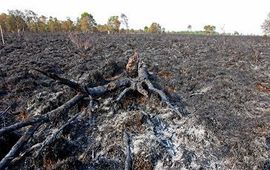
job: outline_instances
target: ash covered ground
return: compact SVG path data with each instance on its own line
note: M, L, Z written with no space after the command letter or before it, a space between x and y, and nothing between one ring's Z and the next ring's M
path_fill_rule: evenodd
M124 169L127 158L127 144L126 139L128 135L132 169L270 169L269 157L270 141L270 39L266 37L222 36L157 35L134 34L130 35L79 34L77 40L67 34L40 34L26 33L19 36L14 34L5 35L6 44L0 46L0 114L10 107L0 119L0 128L6 127L18 122L26 120L36 115L42 115L56 108L75 96L77 92L35 71L37 69L64 77L93 87L104 84L114 77L122 73L129 58L136 51L147 66L155 86L165 92L173 103L179 108L181 115L176 114L164 106L156 95L151 95L148 99L137 93L130 93L118 103L117 110L111 105L123 88L94 100L95 112L84 114L64 128L62 133L51 143L45 147L37 154L38 147L26 152L29 148L43 142L47 137L66 123L70 118L85 108L83 102L60 116L55 120L42 125L22 147L6 168L11 169ZM23 128L0 136L0 160L4 157L29 127Z

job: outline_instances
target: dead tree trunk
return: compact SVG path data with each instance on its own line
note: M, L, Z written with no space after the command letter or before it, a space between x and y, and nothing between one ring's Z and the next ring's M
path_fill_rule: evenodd
M0 30L2 42L3 45L5 45L5 43L3 33L2 26L0 24Z

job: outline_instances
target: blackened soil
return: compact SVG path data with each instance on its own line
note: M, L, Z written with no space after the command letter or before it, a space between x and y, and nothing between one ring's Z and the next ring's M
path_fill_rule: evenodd
M142 34L126 35L81 34L86 39L90 39L88 46L92 48L79 49L71 40L67 34L34 34L26 33L22 35L8 34L5 38L7 43L0 46L0 113L11 105L15 106L0 118L1 127L9 125L26 118L32 114L29 108L34 103L46 102L46 97L53 93L64 91L60 99L50 104L49 111L73 96L75 92L32 70L35 68L54 73L73 80L78 81L88 74L87 82L90 86L94 86L106 83L106 78L114 76L121 72L130 56L136 51L147 65L155 80L157 86L163 87L176 103L180 101L192 118L196 119L191 127L203 126L203 131L186 133L200 137L200 132L212 135L212 137L203 136L199 141L200 146L209 145L211 151L203 147L197 150L188 145L180 151L176 149L173 156L158 154L150 164L146 162L143 166L151 168L179 168L234 169L249 169L266 167L269 157L270 115L270 39L266 37L214 36L160 35L146 35ZM114 155L106 154L101 158L97 158L99 162L85 162L73 157L83 152L84 148L77 148L63 139L59 139L51 148L59 145L71 147L65 151L65 157L56 151L63 152L63 148L44 154L43 161L35 166L49 168L59 160L71 159L73 163L67 166L81 168L91 167L98 169L113 167L117 169L123 168L123 155ZM13 143L24 130L20 130L7 138ZM15 166L37 168L32 165L32 160L25 163L19 163ZM134 141L135 161L141 155L148 155L136 150L136 145ZM54 160L49 163L44 160L50 154L54 154ZM1 150L1 159L8 150ZM99 153L103 148L102 144L97 146ZM170 141L174 144L173 148L177 148L177 143ZM211 143L210 138L217 141ZM135 169L141 167L134 164ZM186 145L184 141L179 146ZM204 158L199 156L204 154ZM167 162L163 158L168 158Z

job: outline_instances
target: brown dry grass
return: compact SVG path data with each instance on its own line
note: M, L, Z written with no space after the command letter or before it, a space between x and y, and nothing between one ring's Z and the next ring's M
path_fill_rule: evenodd
M149 156L145 156L147 155L143 152L138 153L137 155L135 155L133 163L134 163L133 165L133 169L136 170L150 170L154 169L154 166L149 158Z
M158 76L159 76L165 79L171 79L173 77L173 73L169 71L165 70L162 70L158 72Z
M256 83L256 89L261 92L268 93L270 93L270 83L266 83L262 82L263 83Z

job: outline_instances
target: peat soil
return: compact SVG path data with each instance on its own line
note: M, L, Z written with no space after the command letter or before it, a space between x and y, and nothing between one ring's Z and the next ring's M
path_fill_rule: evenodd
M65 77L78 82L83 81L91 86L103 85L106 81L122 72L129 58L136 51L147 66L156 87L162 89L170 96L170 100L180 107L182 116L173 113L160 103L158 97L153 95L148 99L138 94L131 94L124 99L116 112L112 112L110 103L116 96L111 94L96 100L97 111L75 123L65 128L63 134L43 150L38 156L34 156L35 149L9 165L8 169L124 169L126 160L126 145L124 141L124 135L128 132L130 139L130 145L132 160L132 169L266 169L270 168L270 64L270 39L266 37L224 36L152 35L136 34L130 35L80 34L76 37L61 33L57 34L42 34L26 33L19 36L14 34L5 35L6 45L0 45L0 114L9 107L8 111L0 117L0 128L8 126L38 114L43 114L59 106L74 96L76 92L33 70L38 69ZM82 108L77 107L71 110L56 123L51 123L41 127L23 147L21 153L34 145L43 141L47 136L66 122L71 117ZM0 160L4 157L25 131L27 127L0 137Z

